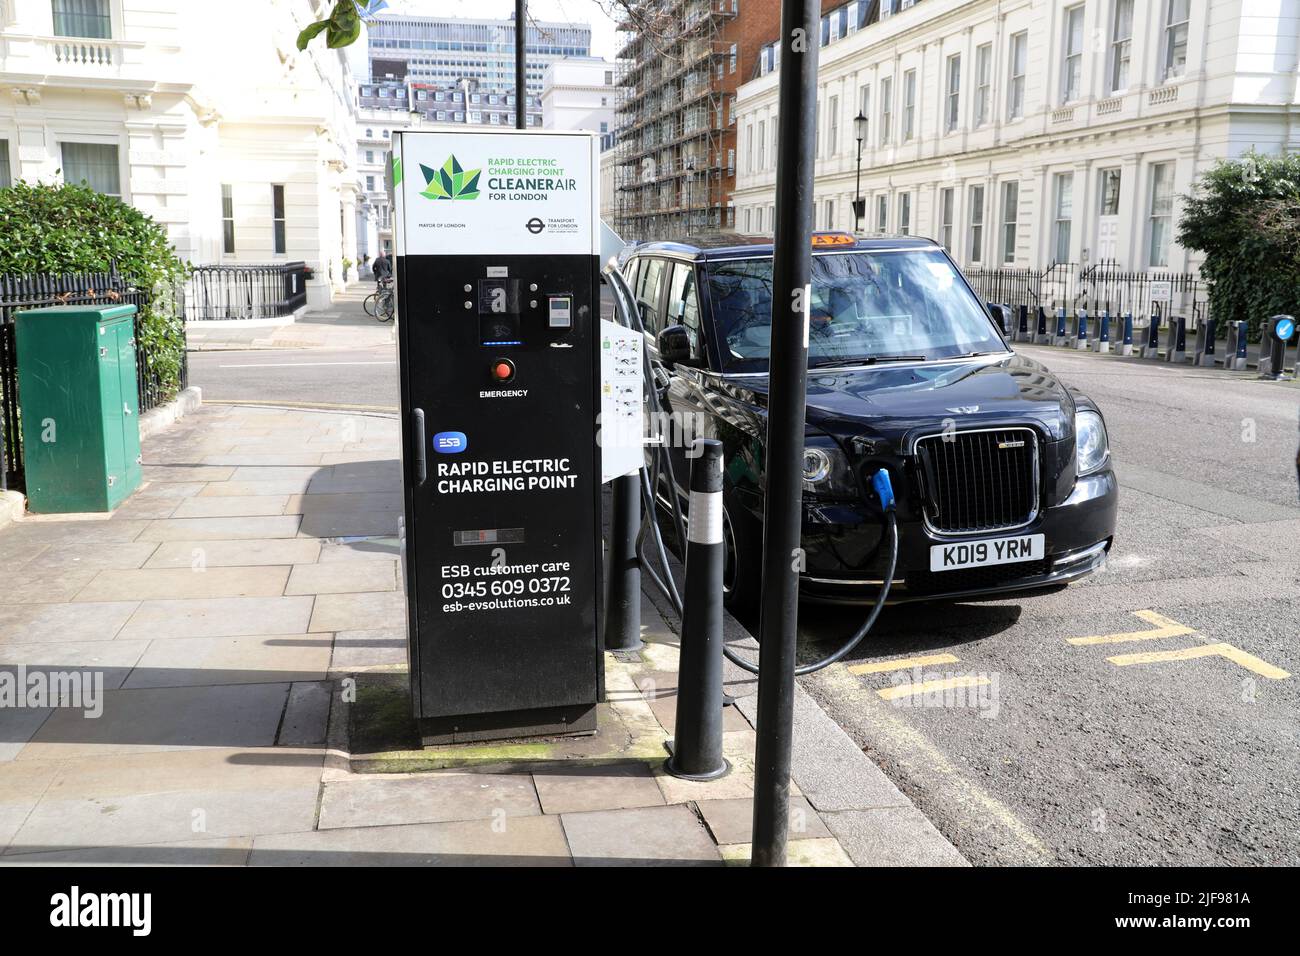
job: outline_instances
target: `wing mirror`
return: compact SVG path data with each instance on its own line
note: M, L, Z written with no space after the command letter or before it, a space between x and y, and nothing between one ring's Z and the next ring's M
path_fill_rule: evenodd
M1004 337L1010 337L1012 333L1010 314L1010 310L1005 306L989 303L988 307L993 317Z
M666 327L660 332L657 338L657 346L660 360L666 365L689 364L691 359L691 343L688 331L684 325L675 324Z

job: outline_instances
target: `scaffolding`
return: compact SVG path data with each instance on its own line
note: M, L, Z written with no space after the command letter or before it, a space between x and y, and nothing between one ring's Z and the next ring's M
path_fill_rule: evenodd
M727 183L734 180L734 140L728 150L731 117L727 115L728 77L735 79L727 61L735 47L723 40L723 28L738 15L736 0L630 0L617 26L625 41L617 56L617 133L615 181L615 229L627 240L659 239L716 232L733 226Z

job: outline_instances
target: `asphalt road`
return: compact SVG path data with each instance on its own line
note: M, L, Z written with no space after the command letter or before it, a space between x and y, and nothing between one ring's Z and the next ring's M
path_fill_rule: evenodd
M202 387L205 401L299 403L327 407L363 407L395 412L399 401L394 345L373 348L341 350L327 349L291 349L191 352L189 358L191 383Z
M1055 595L1010 601L889 610L850 660L805 679L804 685L968 858L977 864L1300 864L1300 525L1295 466L1300 388L1194 370L1028 346L1025 350L1095 398L1106 416L1122 491L1118 538L1107 571ZM858 613L804 606L801 654L810 658L856 627ZM961 686L918 696L902 686L933 680Z

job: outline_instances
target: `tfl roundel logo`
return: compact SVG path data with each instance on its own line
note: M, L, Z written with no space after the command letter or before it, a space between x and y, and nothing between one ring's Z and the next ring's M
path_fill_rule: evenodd
M466 451L468 447L468 440L465 433L457 431L438 432L433 438L433 444L434 450L442 454L456 454Z

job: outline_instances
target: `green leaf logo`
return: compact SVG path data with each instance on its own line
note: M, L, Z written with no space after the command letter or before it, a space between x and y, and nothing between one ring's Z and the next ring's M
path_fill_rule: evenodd
M393 182L394 186L400 185L403 179L402 164L400 157L393 156L392 161Z
M479 197L478 183L481 169L469 170L463 169L453 154L447 160L441 168L436 170L422 164L420 168L426 180L427 188L420 194L426 198L436 200L471 200Z

